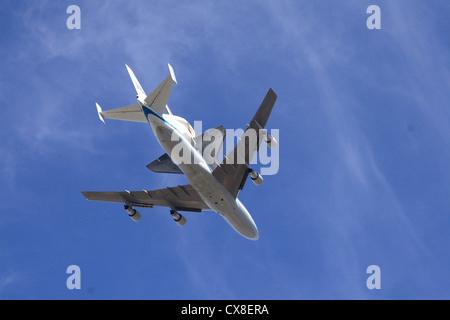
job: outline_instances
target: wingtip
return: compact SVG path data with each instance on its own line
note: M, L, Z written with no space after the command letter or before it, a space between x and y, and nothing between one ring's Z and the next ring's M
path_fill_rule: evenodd
M268 93L269 93L275 97L276 99L277 97L277 95L272 88L269 88Z

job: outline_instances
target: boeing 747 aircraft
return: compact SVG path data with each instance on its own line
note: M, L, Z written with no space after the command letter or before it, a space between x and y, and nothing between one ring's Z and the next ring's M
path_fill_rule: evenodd
M249 164L263 139L271 149L278 143L264 129L277 97L273 90L269 89L262 103L233 151L226 155L222 161L208 161L204 153L207 148L209 150L208 157L217 157L217 148L208 148L214 141L221 146L225 135L225 129L221 126L207 131L197 136L189 123L183 118L173 115L167 104L173 85L177 82L173 69L169 63L169 74L153 92L147 96L130 68L126 65L128 71L137 92L137 103L112 110L104 111L96 104L99 118L103 122L107 119L114 119L149 123L157 140L166 153L146 166L154 172L184 174L190 184L156 190L106 192L86 191L81 193L89 200L123 203L126 211L133 221L140 221L141 215L134 207L152 208L154 206L168 207L173 218L180 225L185 225L186 219L179 211L201 212L202 210L218 212L240 235L256 241L259 236L257 227L252 217L237 197L240 190L242 190L249 174L255 185L261 184L263 179L260 174L250 168ZM174 152L175 148L183 151L183 158L191 161L180 161L178 151Z

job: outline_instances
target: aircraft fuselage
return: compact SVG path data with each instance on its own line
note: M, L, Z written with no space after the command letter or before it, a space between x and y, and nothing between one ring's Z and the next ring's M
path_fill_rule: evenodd
M174 147L181 144L181 149L189 153L188 158L192 160L187 163L182 162L178 164L189 182L212 211L219 213L238 233L247 238L254 240L258 239L258 229L253 219L243 204L237 198L235 199L217 179L212 175L212 171L200 153L195 148L183 133L175 126L161 116L156 113L144 103L138 99L138 101L159 143L170 157Z

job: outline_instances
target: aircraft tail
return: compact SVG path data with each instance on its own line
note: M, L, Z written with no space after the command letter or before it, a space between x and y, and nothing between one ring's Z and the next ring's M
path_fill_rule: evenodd
M128 72L136 90L139 103L106 111L103 111L100 106L96 104L98 115L101 121L105 123L105 119L113 119L129 121L147 122L147 118L142 109L141 105L145 104L157 114L162 115L166 109L170 115L171 112L167 105L168 100L174 83L177 83L173 69L169 63L169 74L151 94L147 96L144 90L143 90L134 73L128 65L126 65Z

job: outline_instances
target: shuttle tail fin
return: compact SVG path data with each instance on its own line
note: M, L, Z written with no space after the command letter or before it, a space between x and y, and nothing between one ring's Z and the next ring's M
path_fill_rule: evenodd
M142 100L144 100L147 96L145 92L137 79L134 73L128 65L126 65L128 72L133 83L135 87L137 93L137 97Z
M159 115L163 114L166 109L170 115L172 113L167 105L167 103L174 83L177 83L173 69L169 63L169 69L170 73L151 94L147 96L144 90L143 90L134 73L128 65L126 65L129 74L135 87L137 94L138 103L131 105L106 111L103 111L101 107L97 104L96 104L98 115L101 121L105 123L105 119L112 119L142 122L148 122L145 110L149 108ZM144 105L144 107L140 106Z

